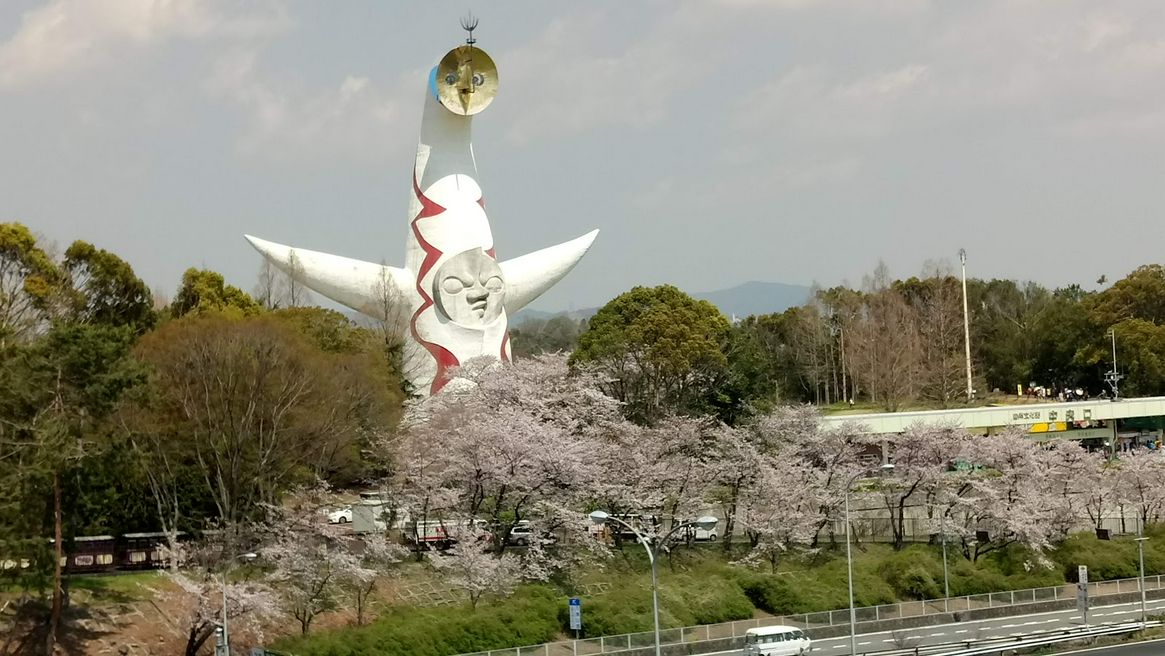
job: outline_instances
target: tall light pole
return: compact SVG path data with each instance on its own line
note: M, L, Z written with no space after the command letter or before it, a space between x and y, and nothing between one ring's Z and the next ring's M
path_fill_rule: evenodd
M220 637L221 641L216 647L216 656L230 656L230 651L229 642L227 592L228 585L227 576L230 570L230 566L235 561L239 559L249 561L256 559L258 555L252 552L248 552L236 556L228 560L226 567L222 573L221 577L222 587L222 619L220 627L221 631Z
M1144 554L1144 542L1149 539L1143 535L1143 521L1139 527L1138 536L1136 539L1138 545L1139 559L1139 575L1140 579L1139 584L1140 591L1141 619L1142 627L1147 623L1145 579Z
M959 251L962 273L962 293L964 324L964 334L966 369L966 392L968 404L972 401L973 393L972 376L969 337L969 317L966 278L966 253L965 249L960 248Z
M1115 338L1115 326L1107 333L1111 336L1112 342L1112 370L1105 375L1105 378L1109 383L1112 388L1114 401L1119 398L1119 392L1118 383L1124 376L1118 373ZM1115 440L1114 442L1114 450L1115 448Z
M948 610L949 600L950 596L947 554L947 540L945 532L945 510L940 517L940 530L942 534L942 548L943 562L944 584L944 611Z
M856 612L854 600L852 559L850 525L849 493L855 480L867 472L863 470L856 473L847 480L844 493L844 510L848 592L850 623L850 640L851 654L856 656ZM892 470L895 466L889 462L881 466L882 471Z
M681 530L692 527L696 527L706 530L710 530L715 527L718 521L714 516L704 516L694 521L685 522L675 526L667 533L662 536L655 534L649 536L642 533L633 525L601 510L590 512L589 517L594 524L601 525L611 522L621 525L632 531L646 550L651 567L654 638L655 655L660 656L661 650L658 593L657 564L657 550L661 545L666 545L671 538Z

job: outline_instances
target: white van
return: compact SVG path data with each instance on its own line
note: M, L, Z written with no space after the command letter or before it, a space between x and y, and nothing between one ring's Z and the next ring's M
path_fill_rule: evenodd
M802 629L792 626L776 625L750 629L746 631L744 653L748 656L802 656L809 653L811 648L811 641Z

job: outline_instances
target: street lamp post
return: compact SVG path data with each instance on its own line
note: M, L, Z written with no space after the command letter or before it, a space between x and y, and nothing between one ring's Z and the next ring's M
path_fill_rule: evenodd
M856 656L856 612L854 600L853 574L850 527L849 493L855 480L867 472L863 470L856 473L847 481L844 493L844 510L848 592L850 623L850 638L851 654ZM881 466L882 471L892 470L895 466L889 462Z
M252 552L247 552L236 556L227 561L227 565L223 572L221 577L222 589L222 619L220 627L221 631L220 636L220 643L216 645L216 656L230 656L228 621L227 589L228 585L227 576L230 570L230 565L236 560L252 561L259 556Z
M709 530L715 527L718 521L716 517L704 516L694 521L685 522L675 526L667 533L661 537L657 534L645 535L631 524L602 510L596 510L589 514L591 521L598 525L603 525L609 522L613 522L627 528L633 532L647 553L651 567L654 638L655 655L660 656L661 649L658 594L657 565L657 549L668 542L680 530L693 527Z
M969 336L969 317L967 293L966 278L966 250L960 248L959 255L961 263L962 275L962 285L965 343L966 377L966 392L968 404L972 400L973 396L972 374L970 353Z
M950 594L949 589L948 560L947 562L947 543L945 531L945 511L940 517L940 530L942 534L942 550L943 562L944 584L944 611L948 610Z
M1143 522L1138 532L1139 534L1136 540L1138 545L1139 559L1139 575L1140 579L1139 583L1141 612L1141 621L1143 627L1147 621L1145 580L1144 553L1144 542L1149 539L1143 535Z

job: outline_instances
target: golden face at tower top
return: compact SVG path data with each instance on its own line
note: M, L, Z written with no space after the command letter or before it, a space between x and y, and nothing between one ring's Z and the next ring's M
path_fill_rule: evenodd
M497 68L490 56L482 50L472 45L462 45L448 52L442 59L436 68L434 82L438 99L445 108L458 115L472 115L481 111L492 102L498 91L498 75Z

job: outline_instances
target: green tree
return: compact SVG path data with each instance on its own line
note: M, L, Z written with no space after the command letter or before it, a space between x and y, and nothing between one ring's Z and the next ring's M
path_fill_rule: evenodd
M1120 383L1120 391L1123 396L1158 396L1165 392L1165 327L1143 319L1128 319L1113 326L1118 346L1119 371L1126 376ZM1076 357L1076 363L1097 373L1097 378L1112 367L1111 341L1107 337L1093 340L1093 341L1080 349Z
M1095 347L1103 331L1096 328L1085 308L1089 295L1076 284L1053 292L1034 322L1032 377L1041 384L1052 384L1058 387L1081 387L1098 391L1103 387L1100 369L1081 353L1091 346Z
M52 309L61 289L62 274L59 268L38 244L36 238L27 227L19 223L0 223L0 346L8 339L26 340L45 330L52 317Z
M1141 319L1159 325L1165 324L1165 267L1158 264L1140 266L1126 277L1116 282L1109 288L1089 298L1086 305L1090 317L1096 325L1107 328L1129 319Z
M253 298L238 288L231 285L227 285L222 275L213 271L190 268L183 274L181 286L170 308L171 317L178 318L188 314L225 313L235 316L253 316L259 314L262 308Z
M44 550L27 542L45 534L45 518L49 518L55 553L46 566L52 573L51 606L46 649L50 654L58 632L64 596L60 560L73 528L71 506L73 499L62 494L66 484L105 432L105 421L123 394L143 380L142 368L128 355L134 335L126 327L59 323L34 342L6 347L0 358L3 362L0 390L0 463L5 465L0 471L0 525L7 531L0 541L28 550L20 555L39 565L32 567L34 574L46 574Z
M73 290L72 318L82 323L99 323L112 326L129 326L139 335L155 325L156 316L153 307L153 299L145 283L137 277L129 264L114 254L97 248L83 241L76 241L66 250L63 266Z
M363 475L361 449L388 429L396 408L384 370L364 353L324 352L282 319L270 315L243 319L213 315L170 321L141 339L136 351L151 367L150 396L143 398L137 425L131 426L142 450L155 462L181 463L188 458L198 463L207 493L213 498L219 519L233 526L254 516L262 503L276 504L287 487L323 478L333 483L350 484Z
M715 403L716 387L727 371L727 359L723 350L730 331L729 323L716 307L707 301L696 300L670 284L653 288L636 287L610 301L593 316L570 360L571 364L594 366L606 376L608 393L626 404L628 417L650 423L670 413L704 413Z
M1045 288L1034 283L1028 283L1022 286L1011 280L968 280L968 299L971 310L972 355L973 360L989 389L1015 390L1018 384L1027 385L1033 381L1046 385L1052 382L1044 377L1046 373L1033 371L1033 362L1039 334L1038 323L1052 296Z
M733 426L754 414L767 412L782 400L799 400L801 396L785 332L785 313L748 317L732 327L725 350L728 363L728 373L720 394L727 402L725 407L718 409L717 415Z
M576 348L579 336L586 325L586 321L577 321L566 315L557 315L546 320L534 318L528 319L509 331L512 354L516 358L523 358L546 353L563 352L571 352Z

